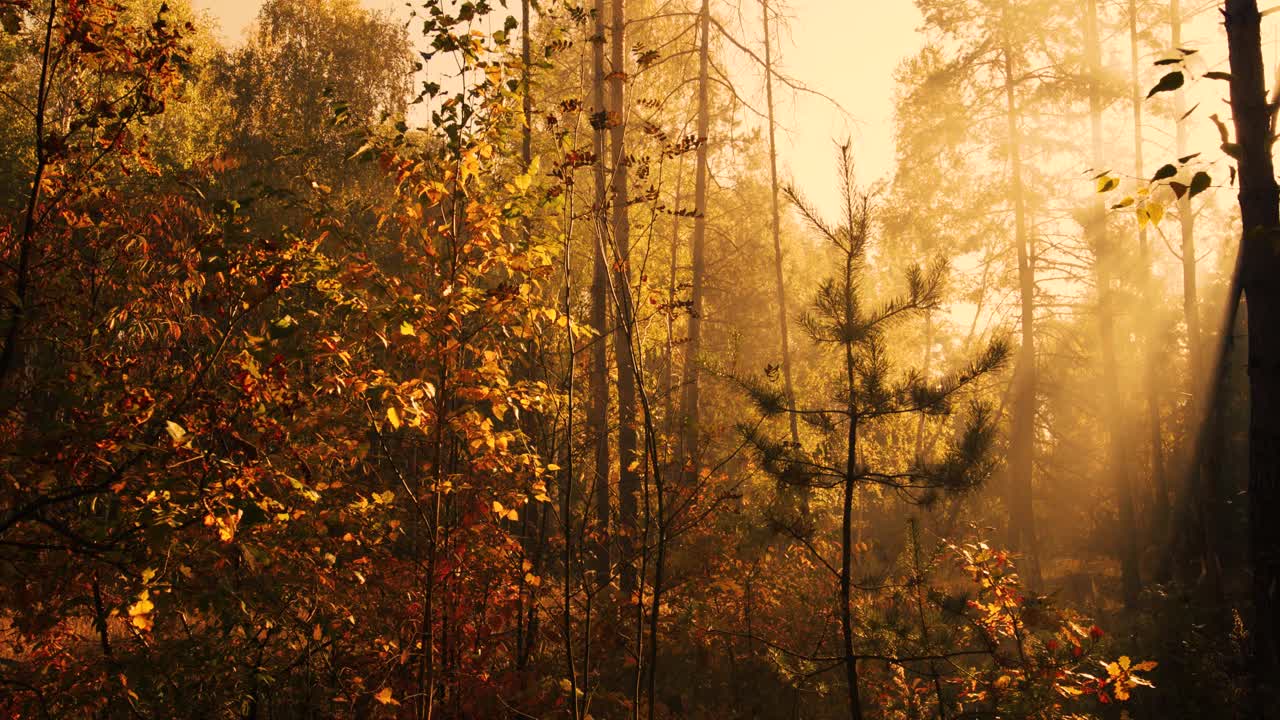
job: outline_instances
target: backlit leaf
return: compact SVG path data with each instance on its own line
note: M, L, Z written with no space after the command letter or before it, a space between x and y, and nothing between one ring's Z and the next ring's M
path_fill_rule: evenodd
M1202 171L1196 173L1193 177L1190 186L1190 197L1194 197L1208 188L1212 183L1211 176L1206 172Z
M1167 74L1161 78L1158 82L1149 92L1147 96L1149 98L1159 93L1169 91L1177 90L1183 86L1185 79L1182 71L1175 71Z

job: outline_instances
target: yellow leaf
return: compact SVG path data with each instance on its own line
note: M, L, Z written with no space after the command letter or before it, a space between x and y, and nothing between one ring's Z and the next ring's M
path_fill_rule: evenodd
M389 687L385 687L377 693L373 698L383 705L400 705L400 703L393 698L391 689Z
M149 599L149 592L145 590L139 594L139 600L128 608L128 612L132 625L137 628L144 631L150 631L153 627L153 622L151 618L151 613L154 608L154 604Z
M515 177L513 181L514 186L521 192L527 191L531 185L532 179L529 174L522 174Z
M150 613L154 609L154 605L149 599L149 592L144 590L139 596L139 600L130 606L128 612L131 617Z
M1164 206L1160 203L1152 201L1147 202L1146 212L1152 224L1159 224L1164 214Z
M399 327L399 333L404 336L416 336L416 332L413 326L407 322L402 322Z
M388 406L386 412L386 417L395 430L401 428L402 422L398 410L393 406Z
M172 421L166 421L166 430L175 443L182 443L188 434L182 426Z
M546 482L541 481L536 481L532 483L532 491L534 495L534 500L540 502L548 502L551 500L547 494Z

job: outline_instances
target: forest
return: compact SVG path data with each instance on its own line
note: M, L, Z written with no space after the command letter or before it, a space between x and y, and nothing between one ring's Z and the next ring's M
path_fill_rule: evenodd
M1272 152L1280 103L1280 12L1248 0L601 0L0 0L0 568L0 718L337 718L643 720L1280 719L1280 196ZM819 113L841 120L821 163L795 150ZM908 11L914 45L872 49L871 38ZM798 32L822 26L850 41L806 48ZM809 77L788 64L806 51L829 67ZM243 30L221 24L233 5L250 21ZM892 54L891 78L869 59Z

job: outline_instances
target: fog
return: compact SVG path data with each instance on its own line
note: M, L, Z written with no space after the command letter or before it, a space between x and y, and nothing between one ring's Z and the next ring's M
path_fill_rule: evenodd
M1280 703L1280 489L1280 368L1276 185L1273 168L1280 16L1253 3L1160 0L525 0L41 0L0 4L0 172L11 191L0 207L0 715L25 717L802 718L1274 718Z

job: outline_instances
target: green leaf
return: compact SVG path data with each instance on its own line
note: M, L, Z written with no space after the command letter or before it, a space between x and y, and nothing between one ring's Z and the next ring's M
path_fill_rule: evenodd
M1210 79L1224 80L1229 81L1232 79L1232 75L1228 72L1218 71L1212 71L1205 73L1203 77Z
M1159 81L1148 93L1147 98L1153 97L1157 93L1176 90L1183 86L1185 79L1181 70L1169 73L1162 77Z
M1175 176L1178 171L1174 165L1170 164L1166 164L1156 171L1152 178L1152 182L1155 182Z

